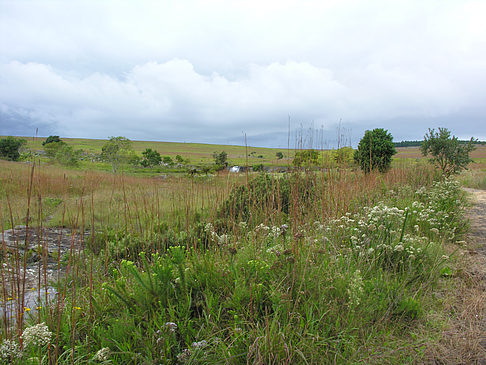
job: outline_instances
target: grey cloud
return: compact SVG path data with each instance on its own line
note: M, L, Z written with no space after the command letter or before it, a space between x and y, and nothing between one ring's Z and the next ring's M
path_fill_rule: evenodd
M287 146L287 115L297 124L321 126L332 137L339 119L358 137L364 130L377 126L389 128L396 137L414 135L423 124L445 124L458 134L467 130L485 136L483 99L486 89L486 26L481 16L486 10L486 4L473 1L442 1L439 7L435 1L276 1L255 1L121 2L8 2L0 1L0 105L3 115L0 126L6 132L36 124L63 135L103 138L117 133L131 138L214 142L242 140L242 130L257 144Z

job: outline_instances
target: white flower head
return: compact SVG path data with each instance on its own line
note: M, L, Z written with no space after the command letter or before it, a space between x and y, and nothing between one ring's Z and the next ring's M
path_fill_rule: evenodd
M5 363L7 364L16 363L16 360L21 358L22 357L22 353L19 344L13 340L5 339L0 346L0 363Z
M25 346L42 346L47 345L50 341L52 336L52 332L50 332L48 327L45 323L41 323L27 328L23 331L21 338L23 339Z
M99 350L98 351L93 358L93 360L102 362L107 361L109 360L111 351L110 352L110 348L106 347Z

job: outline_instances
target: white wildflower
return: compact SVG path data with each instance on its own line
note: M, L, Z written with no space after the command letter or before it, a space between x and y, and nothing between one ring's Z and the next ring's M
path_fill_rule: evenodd
M211 232L215 231L214 230L214 228L212 224L211 223L207 223L205 226L204 230L206 233Z
M111 353L110 348L106 347L101 349L94 355L93 360L96 361L104 362L109 360L110 354Z
M30 346L28 345L37 346L41 346L46 345L50 342L52 335L52 331L51 333L45 323L41 323L36 325L26 328L21 336L24 342L25 346Z
M242 221L238 223L239 227L243 229L247 228L247 222L243 221Z
M4 363L8 364L15 363L18 358L19 360L22 356L22 353L20 349L20 346L15 341L7 339L5 339L0 346L0 363Z
M394 247L394 251L398 252L402 252L404 249L403 245L401 244L399 244Z
M356 270L354 273L347 290L350 300L351 305L352 305L356 306L360 304L361 298L364 291L363 286L363 279L362 279L360 270Z
M448 260L449 258L450 257L446 255L442 255L441 259L442 258L444 260Z
M439 230L436 228L431 228L430 231L435 234L439 234Z

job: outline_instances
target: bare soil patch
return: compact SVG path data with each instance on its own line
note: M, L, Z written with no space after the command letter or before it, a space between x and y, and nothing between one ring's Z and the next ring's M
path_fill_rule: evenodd
M486 364L486 233L486 191L474 189L464 188L470 194L472 205L468 211L468 216L470 223L470 229L464 246L458 252L463 261L462 268L452 277L456 290L452 295L448 295L445 304L451 319L437 344L432 345L429 349L427 362L437 364Z

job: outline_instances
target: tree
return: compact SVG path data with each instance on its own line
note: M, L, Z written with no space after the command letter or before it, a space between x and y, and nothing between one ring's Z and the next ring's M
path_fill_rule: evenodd
M377 128L371 131L367 129L357 148L354 154L354 159L365 173L369 173L373 170L377 169L381 172L385 172L390 168L392 157L396 152L393 142L393 137L388 131L381 128Z
M214 152L212 156L213 156L217 170L221 170L225 168L228 164L227 159L227 154L225 151L219 152L221 153Z
M11 136L5 137L7 138L0 139L0 157L12 161L17 161L20 156L20 148L26 143L26 139L18 139Z
M46 139L42 144L44 147L46 144L53 143L62 142L59 136L50 136L46 138Z
M478 141L472 138L466 143L461 143L456 136L451 136L451 132L445 128L439 128L437 132L433 129L429 129L428 133L424 136L424 140L421 145L421 151L424 156L431 155L430 162L434 164L441 169L443 174L447 176L457 173L466 168L471 161L469 155L475 148L474 143Z
M354 151L351 147L346 147L346 146L338 149L334 151L332 157L337 164L341 165L345 165L352 164Z
M160 164L162 160L162 158L159 152L150 148L147 148L142 154L143 157L141 163L142 166L147 167L155 166Z
M282 152L278 151L280 152L276 152L276 156L278 160L283 159L284 156Z
M116 173L119 168L120 164L128 160L132 151L131 141L125 137L120 136L118 137L112 137L106 142L102 148L101 158L106 161L111 163L113 172Z

